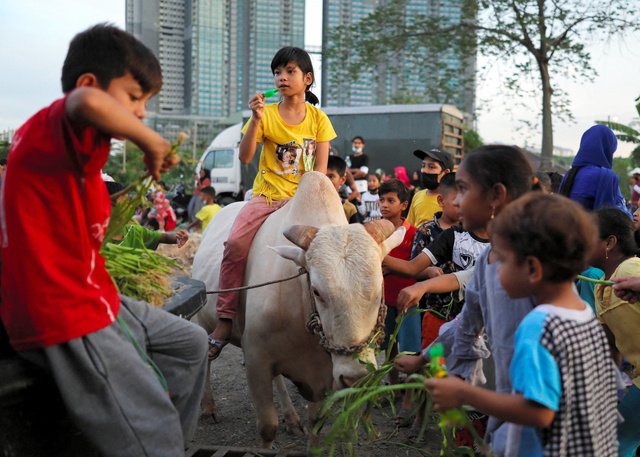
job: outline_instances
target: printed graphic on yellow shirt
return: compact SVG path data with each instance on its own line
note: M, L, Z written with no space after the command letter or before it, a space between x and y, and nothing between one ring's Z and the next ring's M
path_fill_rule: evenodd
M283 145L277 144L276 151L277 162L281 170L274 170L275 173L279 175L291 175L294 177L300 177L300 159L302 148L293 141Z
M312 171L314 170L316 155L316 139L310 139L304 138L303 160L305 171Z

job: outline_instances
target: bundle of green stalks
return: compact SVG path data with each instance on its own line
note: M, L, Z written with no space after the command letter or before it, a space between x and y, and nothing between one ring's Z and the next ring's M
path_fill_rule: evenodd
M116 244L108 243L103 246L101 253L105 259L106 267L120 293L136 299L145 301L156 307L161 307L166 299L173 295L173 291L170 289L168 275L174 271L174 267L181 268L176 262L150 250L125 247Z
M173 295L173 291L169 287L168 275L174 271L174 267L181 268L176 262L148 249L138 249L123 247L110 242L113 238L123 233L124 227L131 222L137 206L140 205L147 206L151 204L146 199L146 195L150 190L154 180L147 172L123 190L111 196L113 204L110 222L106 230L101 252L105 260L106 267L120 293L135 299L146 301L154 306L161 307L166 299ZM188 136L184 133L180 133L177 141L172 143L169 155L179 154L178 148ZM119 202L121 196L129 197Z
M311 450L312 455L356 455L355 444L361 441L360 435L364 433L369 441L385 440L389 443L415 450L426 455L424 450L403 443L391 441L392 436L382 438L372 422L372 408L380 408L386 416L396 417L394 402L395 392L410 389L414 415L422 406L426 405L425 419L415 443L420 443L429 424L428 418L435 413L431 399L424 385L426 379L435 375L425 367L421 372L412 374L406 378L404 383L395 385L384 385L383 380L394 368L395 364L389 357L389 349L384 363L377 369L373 363L365 361L354 355L361 363L365 364L369 373L352 387L331 393L320 408L314 433L318 435L323 427L330 427L321 439L322 447ZM452 424L442 416L439 425L442 435L441 456L476 455L471 448L455 445L455 428L462 426L468 427L477 444L487 453L488 448L467 417L466 413L461 412L463 424ZM405 316L398 316L396 330L390 338L389 347L393 346L397 340L397 332ZM391 407L390 415L384 411L383 405L388 403ZM410 313L423 312L415 310ZM373 344L371 348L378 350Z

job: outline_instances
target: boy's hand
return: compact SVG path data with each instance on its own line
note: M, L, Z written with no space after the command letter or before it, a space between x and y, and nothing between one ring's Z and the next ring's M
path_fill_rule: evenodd
M260 93L256 93L253 98L249 101L249 106L251 109L253 118L258 121L262 119L264 109L265 105L265 100L264 95Z
M416 372L426 365L427 362L422 355L402 355L394 359L394 363L396 364L396 369L401 372L408 374L414 373Z
M430 279L444 274L442 269L440 267L432 266L425 269L424 272L427 278Z
M456 376L448 376L441 378L431 378L426 380L424 384L428 389L433 401L434 409L439 412L444 412L448 410L462 406L464 403L464 392L467 385L464 381Z
M161 173L166 173L170 169L179 163L179 157L174 155L168 155L171 151L171 147L170 143L159 135L157 135L153 142L147 145L139 145L144 153L143 161L149 172L155 181L159 181Z
M180 230L176 232L177 245L179 249L180 248L182 247L188 242L189 238L188 232L185 230Z
M424 294L425 292L423 283L416 283L401 290L398 295L397 302L398 311L403 314L410 308L418 305L418 303Z

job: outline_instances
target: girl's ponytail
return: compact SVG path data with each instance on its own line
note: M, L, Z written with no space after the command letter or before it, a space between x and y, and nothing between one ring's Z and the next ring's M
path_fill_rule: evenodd
M307 88L306 92L305 93L305 101L313 105L317 105L319 104L319 100L316 95Z

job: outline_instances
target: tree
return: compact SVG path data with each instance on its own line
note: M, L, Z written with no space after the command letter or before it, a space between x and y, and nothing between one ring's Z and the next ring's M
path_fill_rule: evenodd
M116 181L124 185L128 185L145 173L147 169L143 162L143 153L137 146L129 141L125 141L126 161L126 168L123 168L123 151L112 151L102 171L109 175ZM194 189L194 181L195 165L186 161L183 159L178 165L162 175L161 180L165 182L170 190L178 184L184 184L186 193L192 193ZM180 151L182 158L190 156L190 151L186 149Z
M459 5L461 11L460 22L454 23L444 15L416 15L410 18L405 14L411 0L390 0L356 25L336 27L327 37L327 59L332 71L335 66L343 69L341 74L356 78L364 69L373 72L384 62L393 62L400 53L422 59L423 68L432 68L435 56L442 52L443 45L462 59L473 55L477 50L493 59L502 59L511 63L514 70L512 75L506 78L505 86L522 96L531 95L523 92L521 82L524 75L535 79L538 94L541 98L540 113L542 120L542 170L547 168L552 164L553 136L552 115L571 117L567 97L552 76L562 75L574 79L591 79L597 74L590 63L590 56L585 47L588 40L596 38L606 39L640 29L639 3L626 0L450 0L451 4ZM442 92L442 80L436 86ZM462 68L457 76L462 77Z
M10 142L7 140L1 140L0 143L0 159L7 159L10 147Z
M620 141L640 145L640 131L634 129L631 125L635 123L640 123L640 95L639 97L635 99L636 103L635 107L639 115L639 119L637 119L629 125L622 124L608 121L596 121L596 123L605 125L612 129L616 134L617 139ZM632 164L636 166L640 165L640 146L637 146L631 153Z
M465 153L469 153L478 147L484 144L484 143L478 132L475 130L466 126L465 125L463 136L463 140L465 151Z

